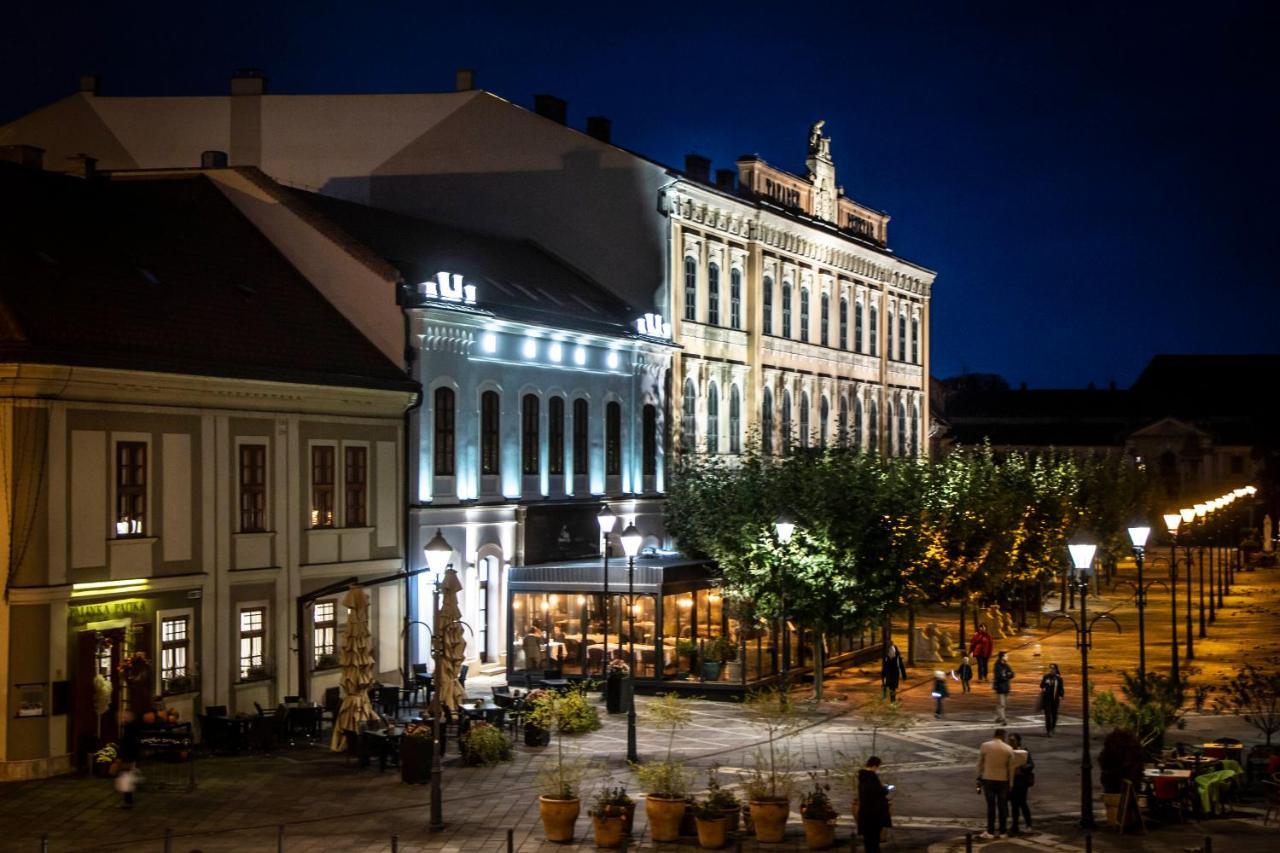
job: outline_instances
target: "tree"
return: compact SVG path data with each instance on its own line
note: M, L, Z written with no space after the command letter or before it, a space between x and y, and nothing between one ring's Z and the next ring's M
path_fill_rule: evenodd
M1091 710L1092 719L1099 725L1109 725L1134 732L1147 753L1154 753L1162 746L1165 733L1171 728L1183 729L1186 724L1185 715L1193 709L1199 712L1203 707L1207 693L1205 687L1196 687L1188 692L1189 686L1184 678L1176 681L1165 675L1147 671L1145 686L1135 673L1122 672L1121 699L1116 697L1112 691L1104 691L1096 695Z
M1262 669L1252 663L1247 663L1240 667L1232 678L1215 692L1221 694L1214 700L1214 708L1217 713L1233 713L1239 715L1258 730L1265 738L1266 746L1271 746L1272 735L1280 730L1280 658L1273 657L1264 662L1268 669Z

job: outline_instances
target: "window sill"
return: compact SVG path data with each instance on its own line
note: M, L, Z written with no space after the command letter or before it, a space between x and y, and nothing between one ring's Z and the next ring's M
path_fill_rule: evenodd
M253 685L274 680L274 676L269 675L259 676L260 677L244 678L238 679L233 685L237 687Z
M324 667L316 666L311 669L312 674L320 674L338 671L342 670L341 664L333 664L335 665L323 666Z
M159 542L159 537L149 536L129 536L125 537L112 537L107 540L108 544L113 547L131 544L153 544Z
M262 531L245 531L233 532L233 538L254 539L272 537L276 535L276 531L270 530Z

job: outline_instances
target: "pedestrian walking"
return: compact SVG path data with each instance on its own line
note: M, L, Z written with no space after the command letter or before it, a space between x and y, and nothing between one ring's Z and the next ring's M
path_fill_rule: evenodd
M1028 801L1029 789L1034 783L1034 761L1028 749L1024 748L1021 736L1015 733L1010 735L1010 746L1014 749L1013 770L1013 777L1010 788L1009 800L1012 813L1011 835L1018 835L1020 815L1024 817L1025 828L1029 830L1032 826L1032 819Z
M1043 714L1047 736L1052 737L1056 728L1060 704L1064 694L1064 682L1057 664L1051 663L1048 670L1042 678L1040 685L1040 702Z
M882 699L886 697L892 702L896 702L896 693L900 683L906 676L906 670L904 661L895 644L890 644L882 663Z
M946 673L940 670L934 672L934 680L933 689L931 694L935 701L935 719L941 719L943 714L943 701L949 694L946 679Z
M967 654L963 659L958 671L958 675L962 686L962 692L967 693L971 692L971 682L973 678L973 668L970 657Z
M127 809L133 808L134 794L139 778L138 770L136 766L139 750L138 721L131 711L126 710L122 715L125 721L121 731L119 746L119 758L121 766L116 776L114 785L117 792L122 794L121 807Z
M888 796L893 787L882 784L879 774L882 762L878 756L869 757L858 775L858 811L856 819L858 834L863 837L863 843L866 853L880 853L882 835L884 830L892 826L890 808Z
M985 624L980 624L971 638L968 651L970 655L974 657L977 663L979 680L987 681L988 676L988 662L993 650L994 642Z
M1006 715L1008 695L1010 691L1011 680L1016 676L1007 661L1006 652L1000 651L993 669L993 688L996 694L997 704L997 713L996 722L1001 725L1007 725Z
M1013 750L1005 740L1006 731L1002 728L994 730L992 738L981 745L977 768L978 772L978 789L985 797L987 809L987 828L980 838L989 839L996 837L996 818L998 813L1000 834L1006 834L1008 818L1008 798L1013 769Z

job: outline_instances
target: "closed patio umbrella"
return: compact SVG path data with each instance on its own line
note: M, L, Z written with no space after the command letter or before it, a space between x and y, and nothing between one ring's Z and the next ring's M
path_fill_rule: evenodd
M465 637L457 593L463 588L454 569L447 569L442 585L443 594L437 627L440 637L440 656L435 679L437 684L437 700L450 709L457 710L466 698L465 690L459 680L462 665L465 659Z
M374 659L371 653L371 636L369 628L369 597L360 587L351 587L342 602L349 610L339 655L342 672L340 684L344 697L334 725L331 747L331 751L343 751L346 747L344 730L356 731L360 722L374 718L375 714L367 692L374 681Z

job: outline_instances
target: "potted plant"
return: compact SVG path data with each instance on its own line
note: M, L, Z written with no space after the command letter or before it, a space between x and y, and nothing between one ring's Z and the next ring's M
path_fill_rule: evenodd
M598 791L589 813L592 819L595 842L597 847L609 849L621 846L623 837L627 830L625 809L616 803L613 794L614 789L607 786Z
M317 657L316 663L314 669L319 670L335 668L339 666L339 657L335 654L323 654Z
M737 797L730 791L722 787L719 783L719 765L713 765L708 771L708 793L705 801L707 806L719 810L726 819L726 831L735 833L738 829L741 804Z
M705 849L719 849L725 845L727 833L727 820L721 809L710 804L709 800L695 805L694 812L696 830L699 846Z
M477 722L472 724L459 741L464 762L469 766L491 766L501 762L511 760L513 755L513 745L509 738L497 727L485 722Z
M1137 735L1127 729L1114 729L1105 738L1103 747L1098 757L1104 802L1108 825L1118 826L1121 799L1125 793L1125 781L1131 783L1135 794L1143 779L1144 759L1142 744ZM1136 822L1138 812L1136 799L1127 812L1126 824Z
M676 639L675 652L678 659L678 669L683 672L692 674L695 670L697 653L697 647L693 640L689 639Z
M777 843L782 841L790 811L789 806L792 783L790 774L791 756L789 749L778 745L778 740L795 731L802 723L787 692L779 687L756 692L748 696L746 703L748 717L766 733L766 748L756 751L754 772L747 785L751 816L756 838L762 843Z
M820 850L830 848L835 842L836 821L837 815L830 798L831 785L825 780L826 774L821 775L810 772L812 787L802 795L800 809L808 848L812 850Z
M704 681L719 681L725 662L731 658L734 650L732 645L727 638L722 635L713 638L704 645L702 656L702 676Z
M627 794L625 786L608 784L597 794L596 803L597 807L606 806L613 811L621 815L623 819L623 832L626 836L631 834L636 802Z
M524 741L526 746L537 747L549 746L551 739L551 734L550 730L539 725L535 717L534 711L544 696L548 695L548 691L541 689L535 689L528 693L523 706L525 710Z
M409 784L429 784L434 746L431 725L419 722L410 722L406 726L399 745L400 755L399 764L402 782Z
M608 713L613 714L625 712L630 706L634 688L630 668L627 662L620 658L616 658L609 663L605 688L606 708Z
M683 699L673 692L659 697L645 708L646 721L658 728L668 730L668 742L665 760L644 762L635 767L640 783L647 795L645 800L651 835L654 842L672 842L680 838L680 825L686 811L689 782L683 763L672 759L675 732L689 723L692 717L688 699Z
M533 702L529 718L530 722L547 731L555 734L556 753L554 762L543 767L538 776L539 787L542 793L539 800L540 812L547 840L555 842L567 842L573 840L574 826L580 813L578 789L583 773L583 766L575 757L566 757L563 743L565 734L591 730L582 706L585 701L583 690L562 693L546 691ZM593 707L589 706L597 729L600 723Z

